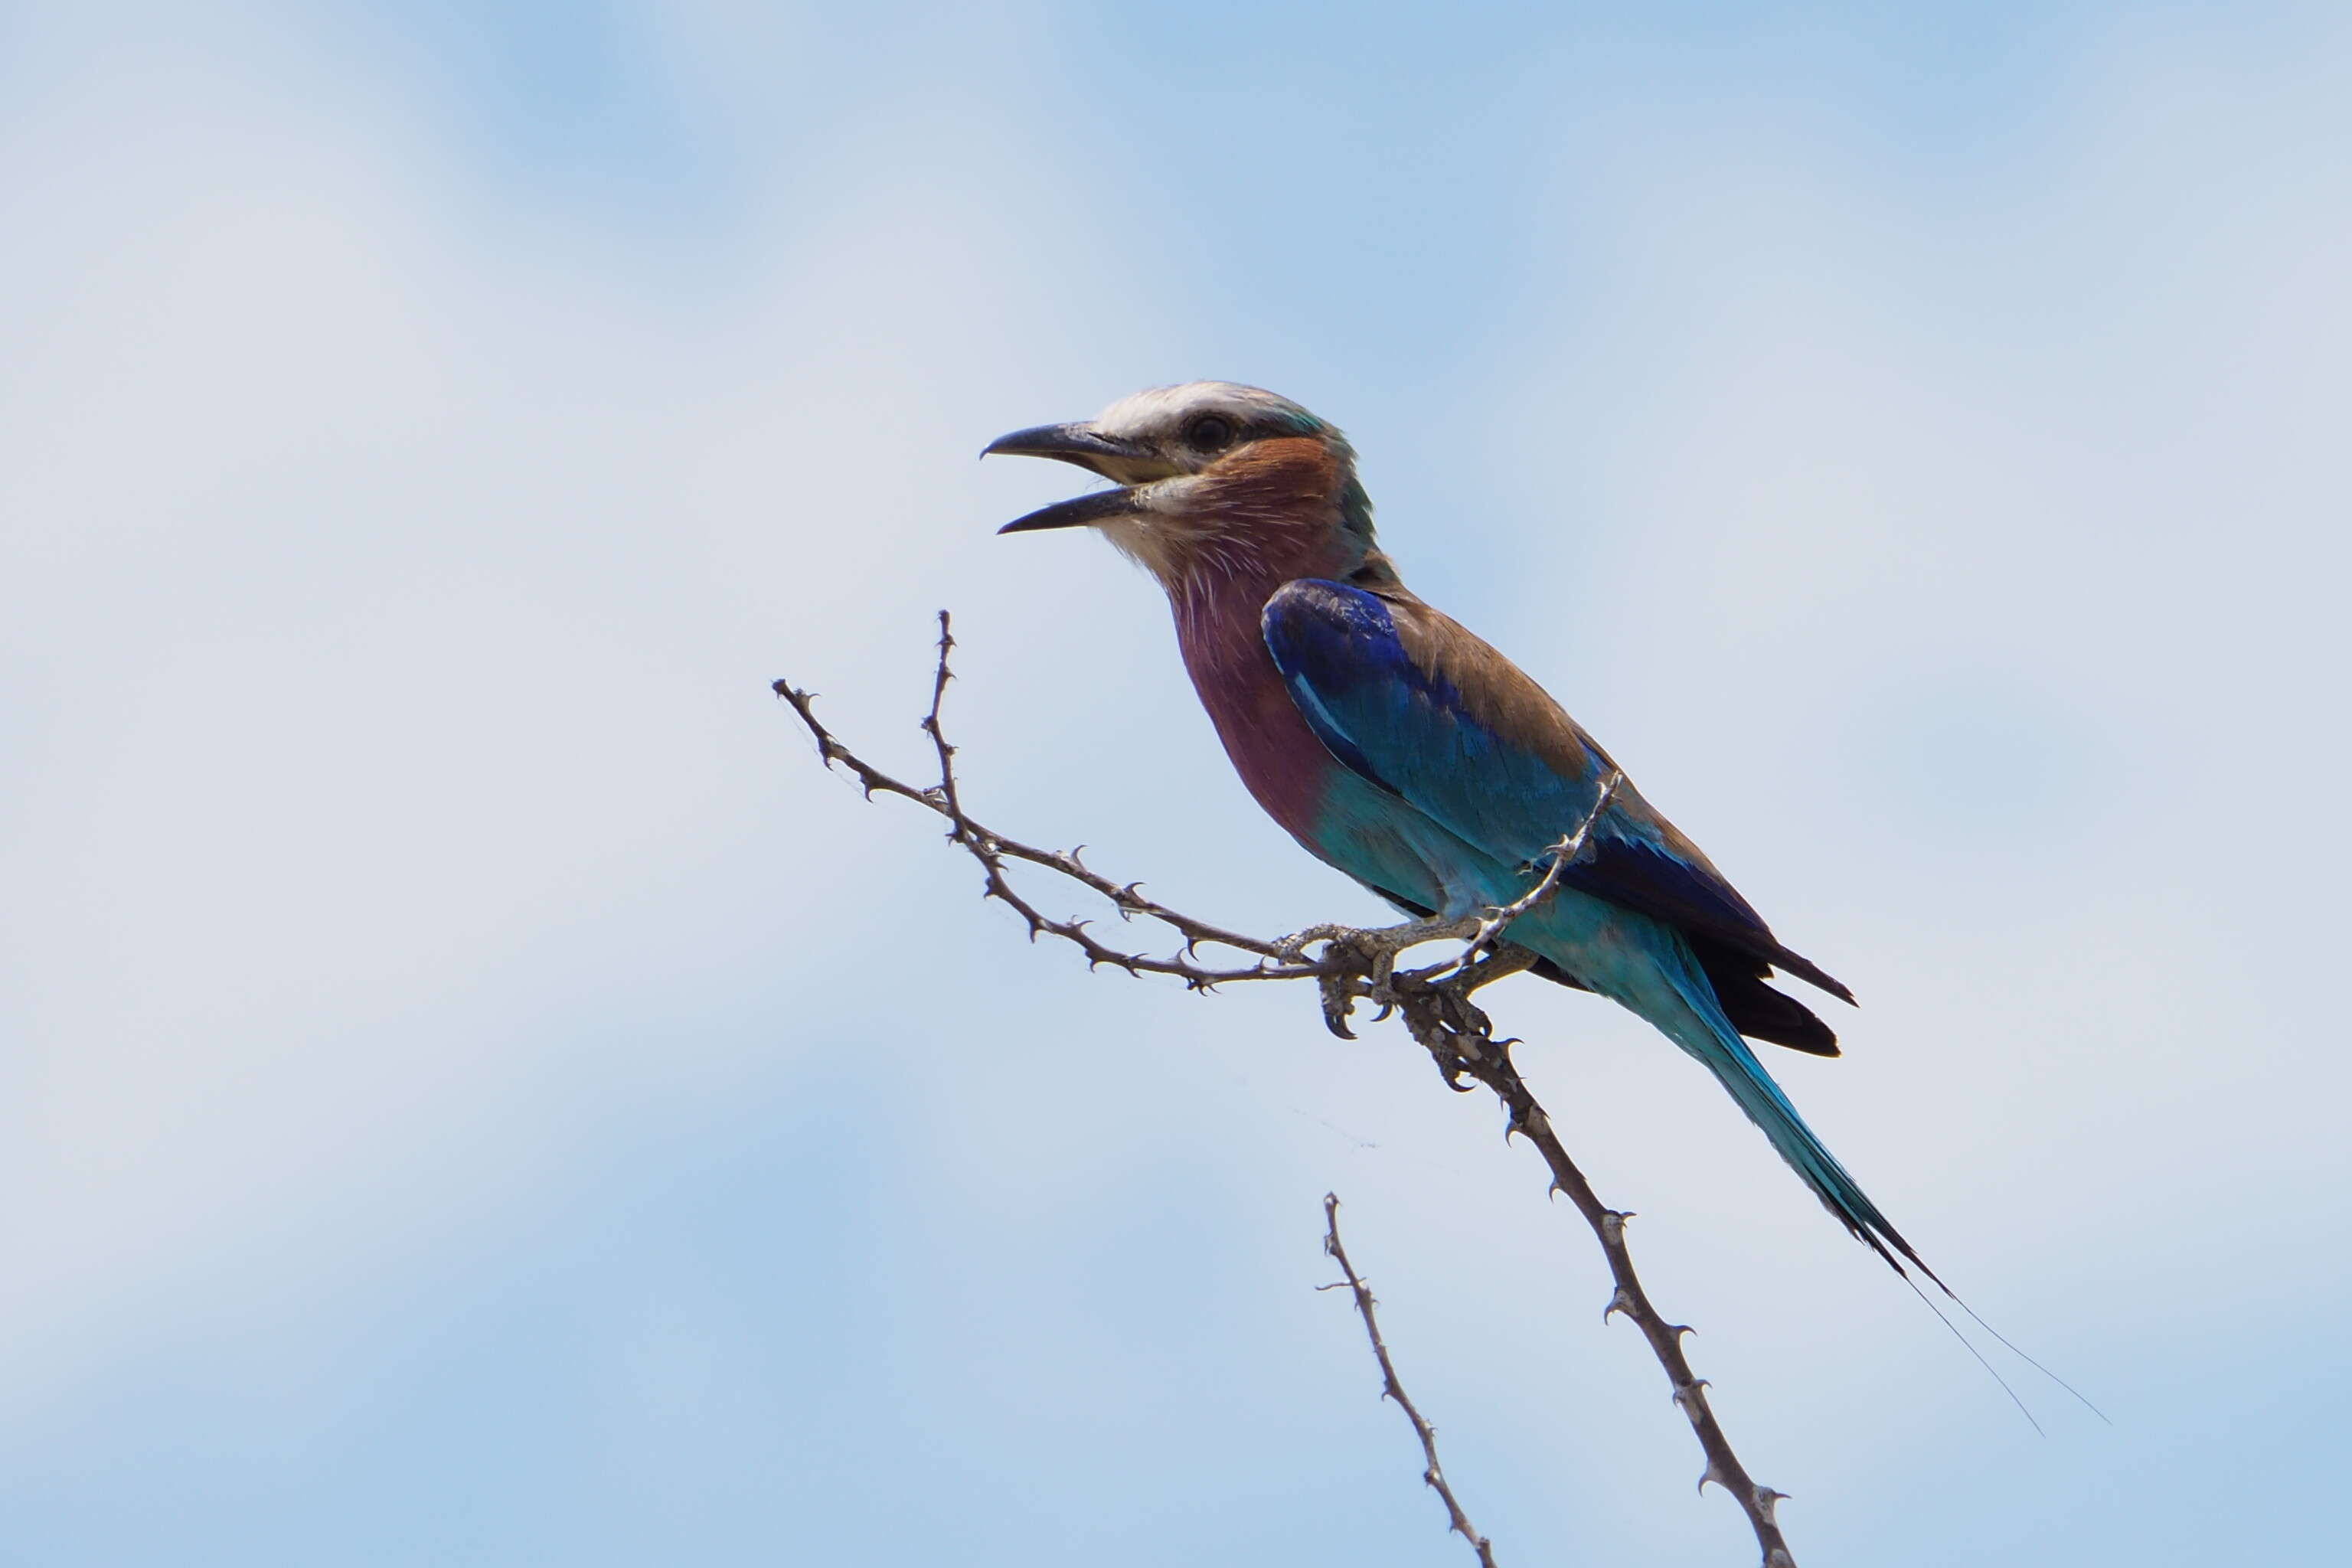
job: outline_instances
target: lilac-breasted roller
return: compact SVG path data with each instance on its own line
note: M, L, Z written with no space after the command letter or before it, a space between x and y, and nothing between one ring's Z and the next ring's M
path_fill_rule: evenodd
M1004 526L1004 533L1093 525L1167 591L1187 671L1234 764L1255 800L1308 851L1408 913L1461 918L1509 903L1533 888L1555 847L1585 818L1616 764L1542 688L1494 648L1409 591L1376 542L1370 504L1342 433L1286 398L1235 384L1206 382L1144 392L1114 404L1094 421L1024 428L991 443L985 452L1053 458L1087 468L1118 487L1044 508ZM1927 1267L1807 1125L1742 1037L1835 1057L1835 1036L1802 1004L1765 983L1776 968L1851 1003L1848 988L1784 945L1711 861L1625 782L1553 895L1517 920L1507 939L1538 954L1538 973L1620 1003L1706 1067L1832 1213L1900 1271L1893 1253Z

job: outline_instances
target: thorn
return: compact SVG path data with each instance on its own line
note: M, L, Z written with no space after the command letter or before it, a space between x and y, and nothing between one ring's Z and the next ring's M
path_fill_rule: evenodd
M1696 1427L1704 1420L1707 1413L1703 1391L1709 1385L1706 1379L1694 1379L1691 1383L1675 1389L1672 1396L1674 1401Z
M1612 1316L1622 1311L1632 1321L1636 1319L1635 1305L1626 1290L1621 1285L1613 1291L1611 1299L1604 1310L1602 1321L1606 1324Z
M1712 1482L1731 1495L1731 1489L1727 1479L1718 1469L1711 1458L1697 1483L1697 1492L1703 1496L1706 1486Z
M1624 1222L1633 1216L1631 1211L1610 1211L1603 1212L1602 1226L1605 1239L1612 1247L1622 1247Z

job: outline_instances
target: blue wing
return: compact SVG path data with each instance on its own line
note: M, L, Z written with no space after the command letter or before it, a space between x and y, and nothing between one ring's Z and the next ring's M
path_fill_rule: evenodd
M1289 691L1311 729L1339 763L1499 859L1534 863L1586 816L1614 763L1533 680L1480 639L1400 588L1373 592L1326 579L1287 583L1264 606L1262 634ZM1847 988L1778 942L1761 918L1696 848L1627 784L1597 826L1589 852L1561 879L1581 891L1659 920L1684 932L1731 1008L1737 993L1757 992L1814 1026L1832 1053L1833 1038L1799 1005L1759 984L1767 965L1778 966L1851 1002ZM1750 1006L1773 1014L1773 1003L1749 996ZM1777 1039L1770 1026L1750 1029L1742 1031Z

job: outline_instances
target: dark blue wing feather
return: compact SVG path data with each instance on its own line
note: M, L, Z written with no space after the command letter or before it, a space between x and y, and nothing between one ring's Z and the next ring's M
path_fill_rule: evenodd
M1338 582L1307 578L1284 585L1264 607L1262 634L1288 689L1309 726L1339 763L1412 805L1486 853L1514 863L1536 862L1588 814L1613 763L1535 683L1483 642L1407 594L1370 592ZM1571 887L1672 924L1693 938L1786 969L1851 1000L1843 986L1777 942L1761 918L1685 838L1625 784L1599 825L1587 855L1562 878Z

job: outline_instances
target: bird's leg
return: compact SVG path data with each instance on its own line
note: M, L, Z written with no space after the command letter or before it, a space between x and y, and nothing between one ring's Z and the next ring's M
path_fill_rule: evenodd
M1324 972L1318 978L1326 1026L1338 1037L1354 1039L1348 1024L1356 1000L1367 997L1380 1005L1383 1017L1400 1003L1394 977L1397 955L1414 945L1432 941L1462 938L1475 929L1475 920L1432 917L1380 928L1362 928L1322 923L1285 937L1272 945L1286 963L1318 963ZM1323 952L1310 962L1305 949L1320 942Z
M1426 942L1460 938L1465 935L1465 926L1475 931L1475 921L1433 916L1383 928L1377 928L1359 932L1355 947L1369 960L1368 976L1373 997L1386 1005L1393 1005L1397 996L1393 983L1396 962L1404 951Z
M1539 956L1529 949L1505 943L1466 967L1458 967L1458 963L1438 967L1437 973L1444 973L1449 968L1454 971L1447 979L1446 987L1465 1000L1470 994L1486 985L1532 968Z
M1475 918L1432 916L1387 927L1358 928L1329 924L1313 926L1277 942L1275 948L1295 962L1305 962L1305 947L1317 942L1325 945L1324 961L1361 973L1367 984L1367 994L1385 1005L1395 1005L1392 982L1397 957L1411 947L1433 941L1465 939L1475 933L1479 924Z

